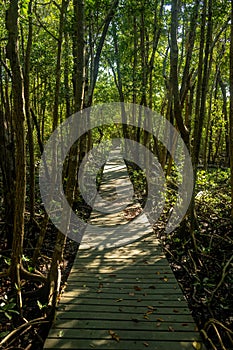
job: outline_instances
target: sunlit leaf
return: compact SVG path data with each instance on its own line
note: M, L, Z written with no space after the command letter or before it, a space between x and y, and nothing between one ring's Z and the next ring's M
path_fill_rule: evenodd
M112 330L109 330L109 334L111 335L112 339L116 340L118 343L120 340L120 338L118 334Z
M202 347L200 342L194 341L192 344L193 348L197 350L200 350L201 348Z

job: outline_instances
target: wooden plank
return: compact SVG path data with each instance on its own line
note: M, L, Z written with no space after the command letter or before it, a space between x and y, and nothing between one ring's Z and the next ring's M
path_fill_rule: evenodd
M160 331L177 331L183 329L183 331L197 331L196 326L191 322L181 322L183 323L171 321L166 321L160 318L157 322L149 322L146 320L133 319L131 320L121 320L121 323L117 320L102 320L101 323L97 320L86 320L80 319L70 320L61 320L56 322L55 329L79 329L77 330L86 329L100 329L100 327L106 329L122 330L132 329L140 331L143 330L149 330L154 331L157 329Z
M132 266L130 267L142 268L149 265L153 266L156 269L168 268L168 264L164 261L160 262L161 263L152 261L143 262L143 260L139 262L134 259L122 260L117 259L113 260L105 260L97 259L89 262L87 261L80 262L78 263L74 263L74 268L83 268L81 267L90 268L94 268L103 266L105 267L109 267L126 268Z
M145 320L154 322L158 322L158 319L162 319L169 322L170 321L183 323L184 322L193 322L192 316L188 313L184 315L179 313L173 314L159 313L148 315L148 318L144 318L144 314L140 313L139 314L135 312L131 313L118 312L114 314L111 312L93 313L88 307L85 311L71 312L73 311L65 312L63 311L57 312L57 319L64 320L78 320L82 319L89 320L112 320L112 319L120 321L125 320L130 320L134 319Z
M161 331L157 329L153 331L149 330L143 330L143 332L139 332L136 330L128 329L126 330L122 329L117 332L120 338L124 340L137 340L147 341L152 340L163 341L168 339L168 333L169 335L169 341L194 341L197 337L197 332L191 331L193 332L187 331L171 331L169 332L165 331ZM59 329L52 329L50 333L50 338L55 338L59 337L65 339L102 339L106 340L107 339L111 339L111 335L109 333L110 328L104 329L84 329L80 332L75 329L69 329L65 328L61 330Z
M62 309L66 311L81 312L85 312L91 305L91 311L94 313L103 313L108 312L108 313L112 312L113 314L116 313L136 313L144 315L145 314L150 311L151 313L155 313L185 314L190 313L188 306L184 307L178 304L176 307L168 307L155 305L148 305L152 308L151 309L138 303L138 305L129 305L131 306L118 305L116 305L116 303L112 305L101 305L95 304L97 305L89 304L83 304L79 305L75 304L69 304L65 306L62 306Z
M125 249L123 252L117 248L113 249L108 249L108 251L93 251L90 249L88 253L82 254L82 250L79 251L77 257L80 261L87 260L92 260L93 258L100 259L108 259L108 258L112 260L116 259L120 261L125 261L133 259L137 259L139 261L147 261L152 260L157 263L162 262L166 263L165 255L160 248L151 246L145 246L143 242L140 242L140 246L135 247L131 243L127 250ZM149 251L154 256L147 256Z
M162 293L158 294L149 294L151 295L146 294L144 295L136 293L132 293L131 295L127 294L121 295L121 298L123 298L129 302L134 301L142 300L142 299L146 302L165 302L163 301L169 302L167 301L173 302L177 304L184 300L186 304L186 300L183 295L178 294L170 294L170 295ZM70 297L65 293L60 300L60 304L65 303L77 303L77 304L81 303L85 300L93 300L97 303L102 300L109 302L115 301L119 299L119 293L113 293L109 294L105 293L87 293L84 295L79 295L74 297Z
M156 340L154 341L150 341L126 340L117 342L112 339L111 340L93 339L82 340L80 339L47 339L44 350L51 349L58 350L56 349L83 350L97 349L102 350L131 350L129 349L138 350L148 349L159 350L194 350L193 343L192 341L187 342L181 341L170 341L167 339L161 342ZM204 346L200 343L199 349L203 350Z
M164 274L160 273L159 275L154 272L151 273L146 270L146 275L139 272L133 273L131 273L127 271L121 271L119 272L115 271L110 271L107 273L91 272L87 273L89 271L77 273L79 272L74 272L70 273L69 277L69 281L71 280L75 280L75 279L80 281L84 280L87 281L91 279L96 280L108 280L116 282L119 278L121 280L127 278L130 280L134 280L136 281L140 280L144 281L148 280L152 280L157 283L158 282L162 282L175 281L177 284L177 281L172 273L166 273Z
M148 289L156 289L160 288L164 289L169 288L178 288L178 285L176 281L171 279L154 281L156 279L143 279L137 278L125 280L127 278L127 274L124 278L118 278L114 279L108 278L99 278L91 280L91 278L83 279L79 280L75 278L70 279L66 286L75 287L73 288L87 286L91 288L105 288L109 287L114 288L121 288L126 289L128 288L137 290ZM147 283L144 282L147 281Z
M117 291L130 292L135 290L135 288L139 288L145 292L147 292L152 289L161 290L161 289L165 291L170 290L174 292L174 290L178 289L178 285L176 284L171 283L157 284L154 283L144 284L135 283L131 283L131 285L129 282L123 283L118 283L114 285L110 283L101 283L101 281L97 281L99 282L90 282L86 284L75 282L68 284L66 289L67 291L71 290L75 291L76 290L95 290L101 292L104 290L109 292L111 291L115 292Z
M105 263L97 262L99 263L81 264L77 266L74 266L74 269L70 272L72 273L79 270L83 270L88 271L87 270L91 271L95 270L97 272L101 272L103 268L104 271L108 270L113 271L120 271L129 270L129 267L124 262L124 264L120 264L113 262L109 262ZM152 263L150 266L152 271L153 269L155 274L158 270L158 272L161 273L165 270L166 271L170 271L168 270L169 266L164 264L162 265L154 267ZM146 265L148 268L148 265L142 264L138 264L137 266L132 263L131 266L132 264L130 271L134 272L135 270L136 272L139 270L145 269Z
M110 266L103 266L95 268L93 267L87 267L85 266L77 268L72 268L72 269L69 276L75 275L76 274L80 276L87 276L88 273L96 275L101 274L110 274L108 275L116 274L120 276L124 274L125 276L126 271L129 276L134 275L146 275L143 272L141 267L132 266L129 270L129 267L127 270L123 267L119 268L112 265L108 265ZM146 267L147 275L150 276L162 276L169 275L174 276L174 275L170 268L167 266L154 269L156 268L152 265ZM145 270L145 266L143 266L144 268Z
M153 289L151 288L147 288L149 289L142 288L141 292L137 291L136 291L132 288L126 289L120 288L89 288L85 286L81 288L74 288L76 287L70 288L72 287L68 285L65 291L66 296L71 297L78 297L86 295L89 295L89 293L96 293L97 296L101 294L105 295L107 294L112 295L112 293L117 293L120 298L121 293L123 295L127 295L130 293L135 293L135 295L142 296L152 296L157 294L166 293L166 295L176 295L182 298L182 294L179 288L165 288L167 289L153 287Z
M84 297L76 299L70 299L70 301L66 301L68 300L64 298L62 298L66 300L59 304L63 307L62 303L63 304L70 305L70 304L74 305L78 305L82 304L87 305L101 305L103 306L108 305L112 305L117 304L121 306L125 306L131 304L133 301L135 304L139 304L142 306L153 305L155 302L155 300L151 298L146 300L141 298L133 299L119 298L119 296L116 297L118 298L112 299L113 298L108 299L104 298L100 299L92 298L88 298ZM164 305L175 308L178 304L178 306L187 307L187 303L184 299L179 301L177 299L173 300L170 300L169 298L161 300L161 294L158 299L157 297L156 305L160 306ZM61 309L60 307L57 309Z

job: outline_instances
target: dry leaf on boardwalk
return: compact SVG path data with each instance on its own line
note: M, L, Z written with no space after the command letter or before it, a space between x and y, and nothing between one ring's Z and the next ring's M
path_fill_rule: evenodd
M109 330L109 334L111 335L112 339L116 340L118 343L120 340L120 339L119 335L112 330Z
M202 345L201 347L201 345L202 344L196 341L195 340L192 344L193 348L196 350L201 350Z
M134 286L134 290L139 291L141 291L141 287L137 286Z

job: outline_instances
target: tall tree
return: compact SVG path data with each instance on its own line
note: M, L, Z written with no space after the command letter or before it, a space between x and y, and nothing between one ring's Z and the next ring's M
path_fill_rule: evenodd
M8 32L8 39L6 55L10 62L12 77L13 105L13 119L15 134L15 149L16 171L15 205L14 217L13 236L11 268L11 275L12 281L20 285L20 270L22 263L22 256L24 233L24 221L25 201L26 179L26 165L25 158L26 160L25 147L25 105L24 100L23 79L19 56L19 36L18 31L19 9L19 4L18 0L11 0L9 8L6 14L6 28Z
M178 45L177 41L178 23L178 15L179 13L178 0L172 0L171 19L171 27L170 60L170 87L172 92L173 100L173 111L179 130L184 141L187 147L189 148L189 133L183 119L182 114L182 109L180 96L179 91L178 68Z
M30 202L29 207L31 218L33 220L35 213L35 165L34 144L33 133L32 120L30 110L30 61L31 57L32 39L33 35L32 14L32 10L33 0L30 0L28 6L28 36L24 61L23 78L24 76L24 89L25 107L25 111L27 123L28 133L29 160L30 164L29 165L30 172L29 173L29 200Z

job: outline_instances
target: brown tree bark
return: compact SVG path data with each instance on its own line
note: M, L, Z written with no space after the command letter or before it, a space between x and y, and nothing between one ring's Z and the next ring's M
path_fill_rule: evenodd
M180 91L180 96L181 104L183 105L189 89L190 87L190 66L192 58L195 40L196 36L196 32L198 15L200 0L196 0L195 3L190 23L190 27L188 33L188 37L187 39L185 56L186 56L185 64L183 72L182 81Z
M209 0L208 5L208 20L207 24L206 39L205 36L206 19L207 5L207 1L204 1L203 5L202 20L201 32L200 49L198 71L198 81L196 99L195 115L194 134L193 155L194 177L196 177L196 174L199 157L202 133L202 130L205 116L206 98L208 86L210 70L211 62L209 59L210 55L210 51L212 40L212 0Z
M27 138L28 136L29 160L29 204L30 218L33 219L35 215L35 166L34 147L33 130L30 109L30 60L32 44L32 37L33 33L32 22L32 8L33 0L30 0L28 7L28 35L25 55L24 74L24 87L25 109L27 123L28 133Z
M59 27L58 40L57 53L57 57L55 75L55 81L56 79L55 86L54 96L53 117L53 131L57 128L59 115L58 113L60 97L60 90L61 70L61 59L62 53L63 33L64 27L65 15L69 2L69 0L62 0L61 8L59 8L60 10Z
M81 111L83 107L84 91L84 5L83 0L73 0L74 10L73 45L74 67L73 76L74 96L75 112ZM63 232L58 231L49 274L48 277L48 304L51 308L52 315L54 313L57 302L57 297L60 289L61 275L61 264L63 260L63 256L67 237ZM65 191L66 197L70 205L69 212L63 212L64 217L62 221L66 227L64 227L64 232L69 225L71 209L73 202L76 183L79 151L79 146L76 142L71 148L69 155L69 158L67 172L67 181Z
M14 201L15 185L15 170L14 147L14 134L12 122L12 114L9 97L9 78L11 78L11 73L8 68L5 62L5 58L3 50L0 50L0 59L3 63L0 67L0 141L0 166L2 175L3 187L2 185L3 195L3 199L4 217L3 219L5 223L4 235L3 238L5 238L7 242L7 248L11 249L12 245L13 235L13 223L15 200Z
M84 90L84 52L85 48L84 37L84 5L83 0L73 0L74 13L73 28L73 58L74 62L73 71L73 76L74 98L74 112L78 112L83 108Z
M225 164L224 164L227 168L229 165L229 154L230 148L229 144L230 140L229 135L229 120L227 106L227 95L226 86L227 86L222 79L221 74L221 72L219 72L219 76L218 77L223 99L223 105L222 110L225 122Z
M15 152L16 174L15 203L13 237L12 251L10 273L12 282L17 284L20 288L20 283L19 270L22 264L22 257L24 233L24 221L25 201L26 179L26 165L25 161L26 157L25 152L25 110L24 95L23 80L19 56L19 52L18 47L19 43L18 36L18 27L19 11L18 0L11 0L9 8L6 15L6 28L8 32L7 57L9 59L12 73L13 108L13 120L15 132Z
M183 139L188 149L189 149L189 132L186 127L182 116L182 109L179 91L178 72L178 46L177 42L178 20L178 0L172 0L171 21L171 32L170 55L170 86L172 94L173 100L173 110L174 116L176 120L177 125Z

